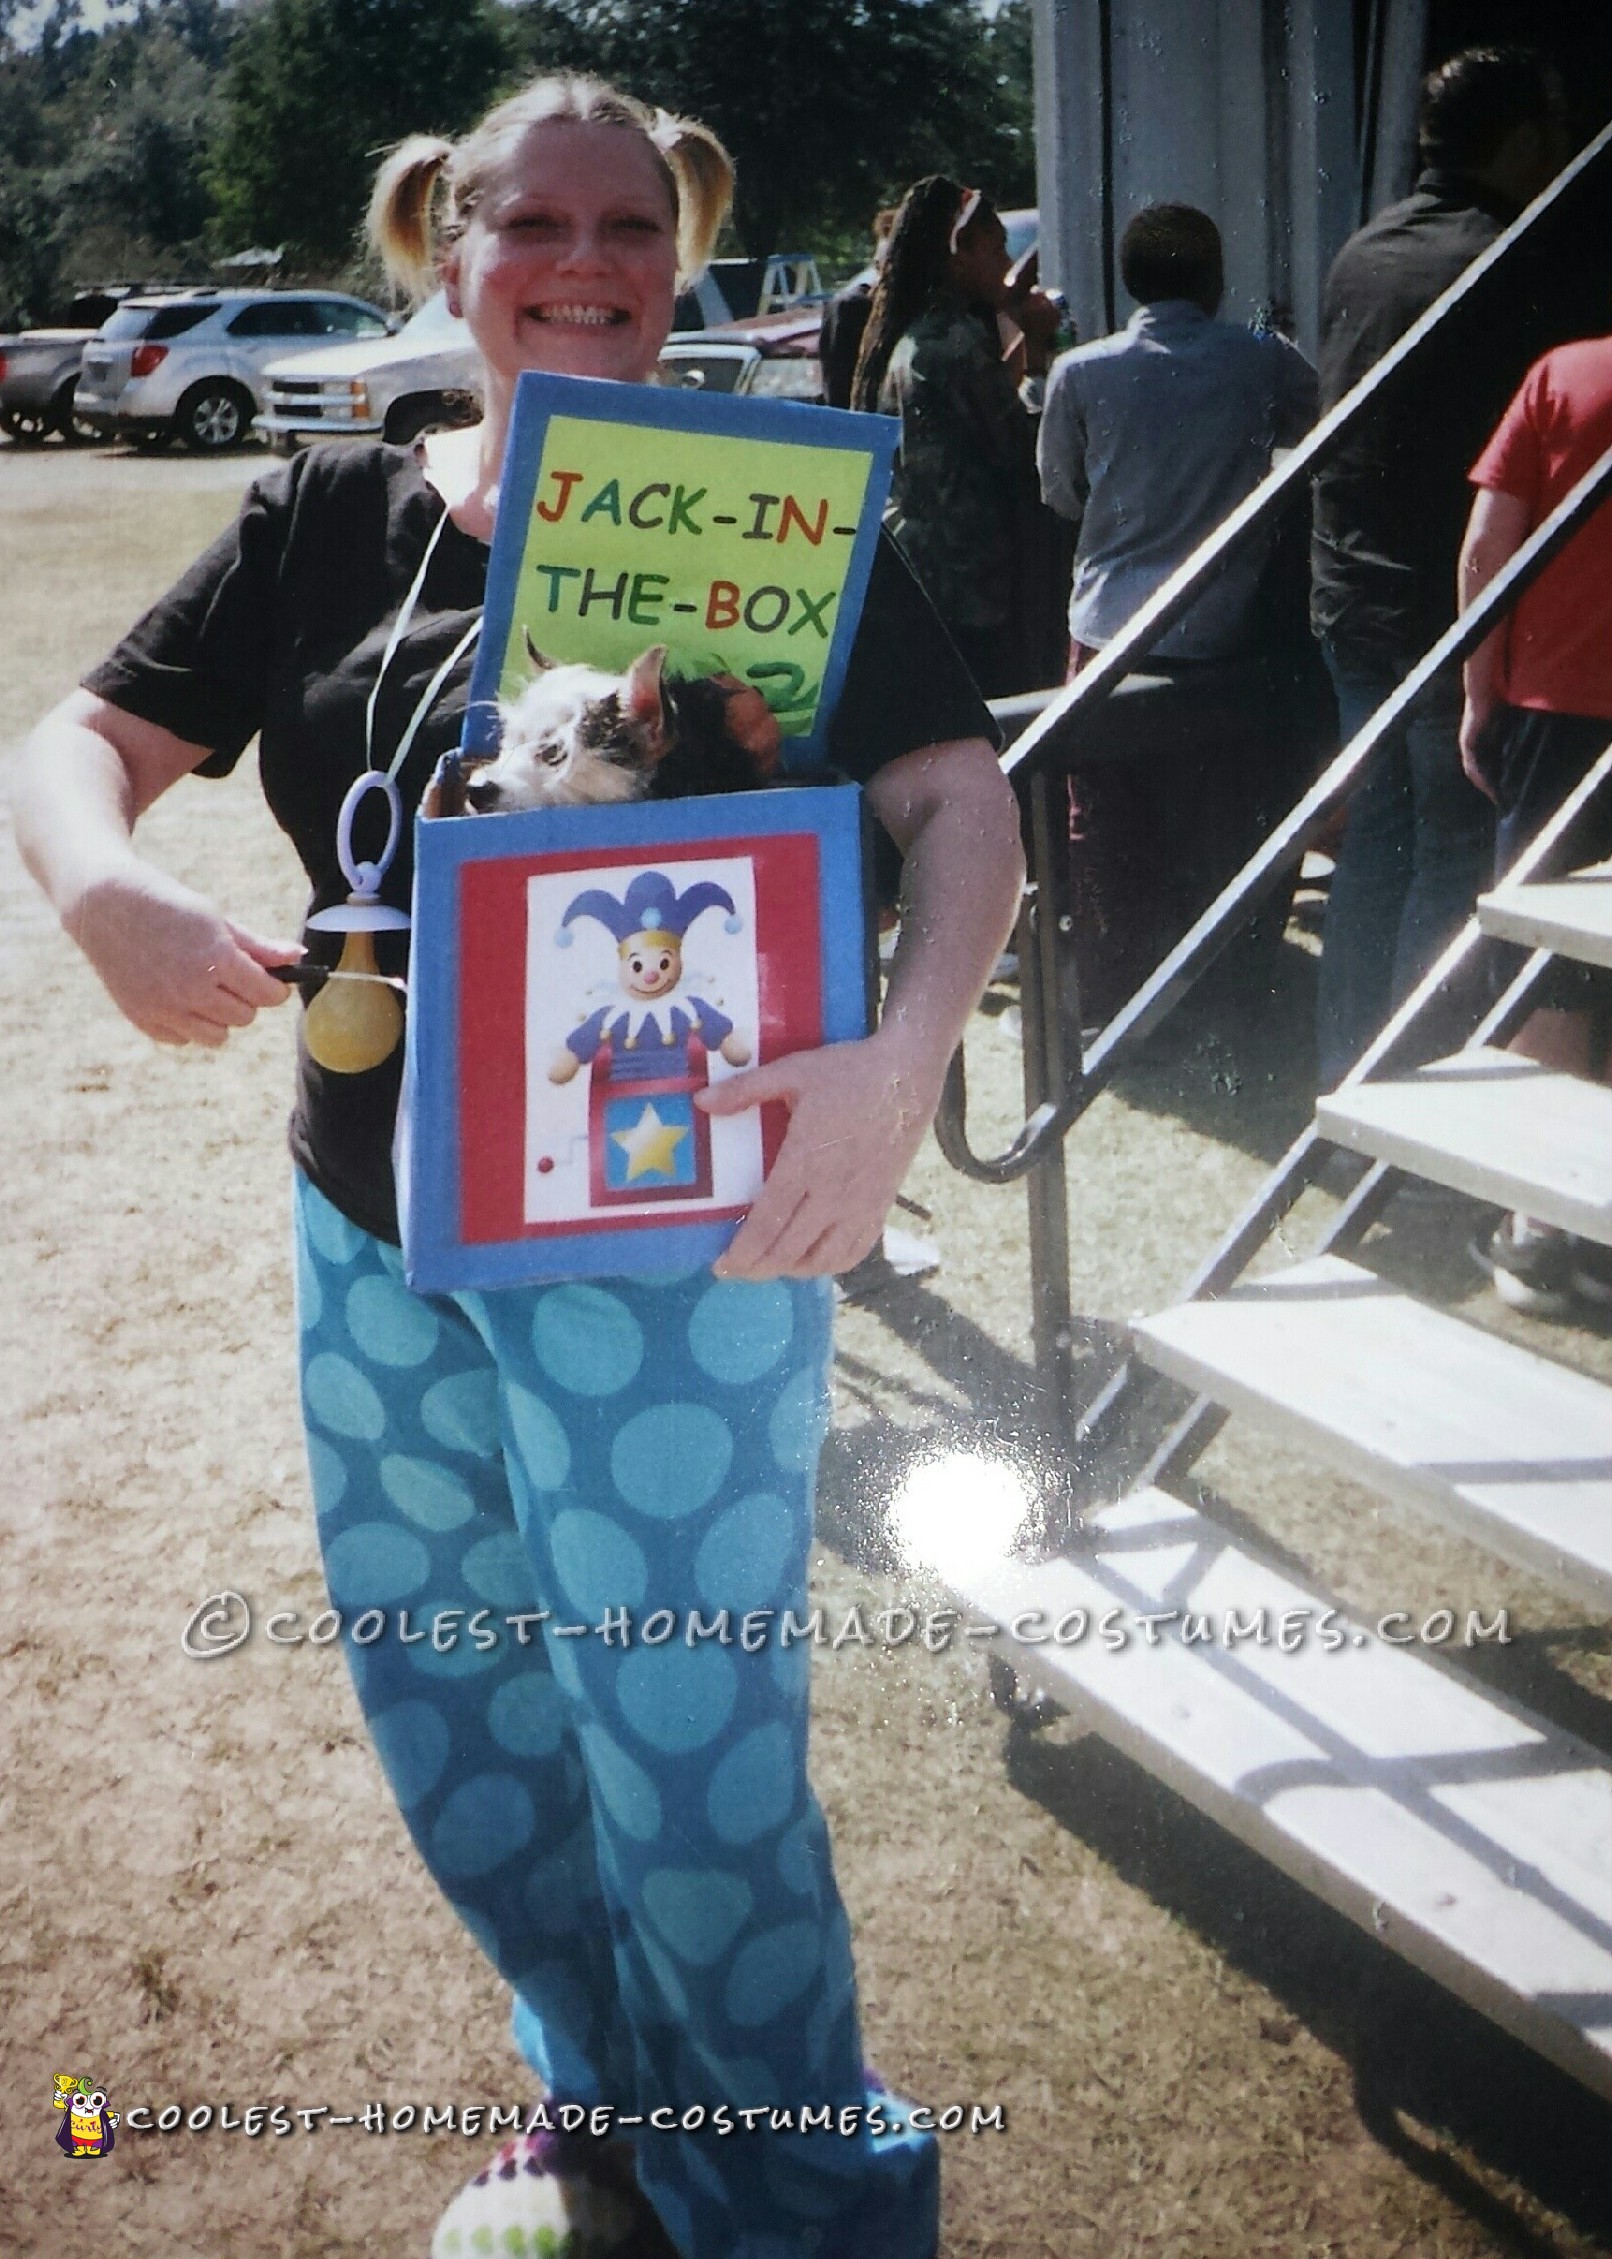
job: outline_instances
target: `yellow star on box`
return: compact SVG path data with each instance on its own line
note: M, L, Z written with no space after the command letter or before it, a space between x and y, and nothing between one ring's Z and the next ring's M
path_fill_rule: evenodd
M630 1130L612 1132L613 1140L627 1156L626 1178L628 1183L648 1173L673 1174L677 1144L689 1134L686 1127L662 1122L653 1104L647 1103L637 1122Z

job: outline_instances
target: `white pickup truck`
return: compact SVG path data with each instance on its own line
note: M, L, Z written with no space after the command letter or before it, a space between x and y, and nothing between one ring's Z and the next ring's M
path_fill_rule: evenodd
M308 440L346 436L382 437L396 444L407 444L426 428L473 419L476 357L464 322L449 313L439 292L390 338L276 361L264 370L268 407L254 419L255 427L278 452L289 452Z

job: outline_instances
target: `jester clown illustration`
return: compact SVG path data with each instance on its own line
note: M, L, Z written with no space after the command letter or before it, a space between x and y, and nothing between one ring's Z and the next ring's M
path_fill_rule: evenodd
M106 2092L87 2078L60 2074L55 2076L54 2107L63 2114L54 2139L68 2157L96 2157L110 2152L115 2146L114 2131L119 2115L106 2109Z
M733 899L723 887L703 879L681 892L664 872L649 870L634 876L621 899L600 888L585 889L566 908L557 942L569 944L573 921L586 917L602 923L617 941L617 976L626 1004L606 1003L581 1020L547 1069L552 1083L568 1084L583 1066L591 1066L589 1129L591 1195L595 1204L710 1193L709 1124L692 1097L708 1081L707 1056L713 1050L733 1068L748 1065L752 1049L717 1002L684 990L683 945L691 925L705 911L721 908L730 934L741 930Z

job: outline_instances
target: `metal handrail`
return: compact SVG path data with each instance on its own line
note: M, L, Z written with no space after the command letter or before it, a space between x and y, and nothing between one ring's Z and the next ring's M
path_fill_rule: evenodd
M1053 797L1060 778L1053 759L1068 759L1083 725L1114 717L1109 698L1195 598L1235 547L1287 506L1300 483L1454 312L1604 157L1612 140L1609 124L1446 291L1245 503L1169 579L1075 682L1059 690L1001 702L998 718L1023 730L1002 760L1005 772L1025 789L1030 874L1019 921L1024 1123L1003 1154L982 1160L969 1147L963 1048L955 1053L934 1127L945 1157L964 1174L988 1182L1024 1181L1028 1206L1032 1344L1044 1414L1060 1434L1076 1414L1076 1349L1083 1330L1072 1309L1064 1137L1121 1057L1173 1006L1245 919L1253 898L1272 884L1285 850L1268 848L1223 894L1098 1039L1092 1059L1082 1060L1082 1018L1062 855L1052 852ZM1489 621L1572 529L1568 524L1544 529L1426 666L1426 679L1484 634ZM1340 799L1376 756L1357 741L1327 775ZM1319 816L1310 795L1284 826L1287 853L1296 853Z
M1102 1032L1078 1068L1078 1088L1070 1083L1051 1107L1044 1105L1025 1123L1004 1155L988 1160L973 1155L956 1119L948 1123L943 1148L955 1167L982 1181L1004 1184L1037 1164L1115 1073L1121 1056L1154 1029L1231 939L1246 917L1350 797L1387 740L1444 668L1467 656L1603 502L1612 496L1612 451L1610 447L1515 553L1471 606L1450 626L1290 811Z
M1053 870L1048 779L1043 773L1030 779L1031 868L1045 874L1041 882L1027 885L1015 933L1020 972L1021 1025L1038 1029L1040 1042L1024 1042L1027 1118L1004 1153L991 1159L974 1154L966 1137L967 1097L965 1050L961 1042L952 1054L933 1128L943 1157L970 1180L1002 1186L1017 1180L1060 1143L1087 1102L1078 991L1068 953L1060 948L1058 907L1047 882Z

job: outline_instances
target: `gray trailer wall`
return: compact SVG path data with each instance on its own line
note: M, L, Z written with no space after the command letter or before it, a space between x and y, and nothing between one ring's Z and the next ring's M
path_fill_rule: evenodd
M1227 317L1244 321L1271 302L1290 308L1300 343L1314 352L1320 289L1330 260L1354 225L1408 185L1426 0L1360 0L1366 71L1366 134L1356 116L1355 0L1035 0L1038 174L1044 279L1068 292L1081 337L1090 338L1126 321L1133 308L1118 279L1115 246L1128 218L1146 203L1195 203L1216 218L1226 243Z

